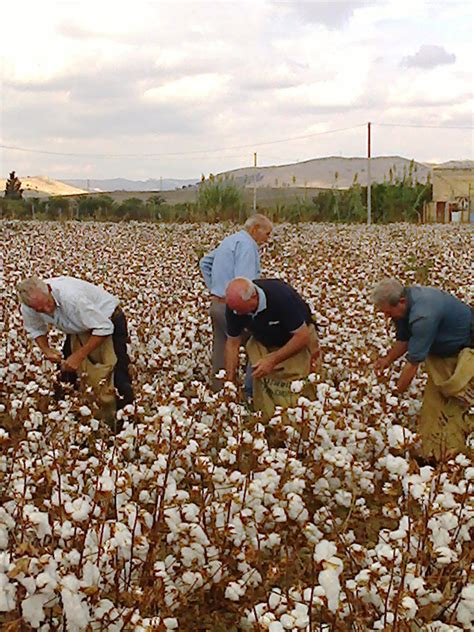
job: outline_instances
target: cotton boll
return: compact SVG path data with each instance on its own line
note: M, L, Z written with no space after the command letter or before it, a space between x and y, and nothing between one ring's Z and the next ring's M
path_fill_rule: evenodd
M40 594L35 594L25 598L21 603L22 615L26 622L30 624L34 628L38 628L44 620L46 616L43 609L46 602L50 599L48 595Z
M324 560L328 560L337 554L337 548L335 544L327 540L323 540L317 544L314 551L313 557L316 562L320 562Z
M396 448L400 448L404 446L408 443L412 442L415 436L408 428L403 427L399 425L394 425L388 428L387 434L389 442L390 447Z
M10 582L8 577L2 572L0 572L0 612L9 612L15 609L16 605L16 586Z
M291 391L294 393L299 393L303 390L304 386L304 381L300 380L295 380L291 382Z
M415 600L412 597L406 596L401 600L401 605L404 610L404 616L410 620L414 618L418 610L418 606Z
M292 630L295 626L295 619L291 614L285 613L280 616L280 622L284 629L287 630Z
M456 620L468 629L472 629L474 625L474 584L471 583L463 588L461 592L461 597L456 612Z
M435 563L437 565L446 565L452 563L458 559L458 554L453 550L447 547L442 546L435 549L434 548L434 552L436 556Z
M325 595L328 601L328 607L331 612L336 612L339 604L340 585L339 578L340 571L341 569L333 567L332 565L328 565L328 567L321 571L318 576L318 581L321 587L324 589Z
M230 582L225 591L225 597L233 601L239 601L241 597L245 594L245 589L237 582Z

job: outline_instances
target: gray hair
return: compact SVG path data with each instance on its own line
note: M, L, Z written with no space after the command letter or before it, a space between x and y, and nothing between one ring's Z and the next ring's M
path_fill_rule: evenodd
M373 289L371 293L371 300L375 305L379 306L387 303L392 306L397 305L404 294L404 286L397 280L393 278L386 278L379 282Z
M236 277L230 282L232 283L236 281L240 281L242 286L242 287L236 290L236 294L244 301L250 300L257 290L255 285L252 281L245 277Z
M261 214L254 214L249 217L245 222L244 227L247 230L251 229L254 227L260 227L270 225L272 225L271 221L265 216Z
M16 288L19 296L20 302L25 304L29 306L32 298L36 295L40 294L43 295L49 295L49 290L47 284L42 280L37 277L33 276L26 279L19 283Z

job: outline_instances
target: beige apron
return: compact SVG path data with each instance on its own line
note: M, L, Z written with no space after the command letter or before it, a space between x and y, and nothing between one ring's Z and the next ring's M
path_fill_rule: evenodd
M304 380L311 371L311 354L309 348L305 347L296 354L277 365L269 375L259 379L253 379L253 402L255 410L262 411L264 420L271 419L276 405L285 408L296 406L299 398L303 396L313 400L315 393L315 386L307 381L302 391L297 393L292 392L291 383L296 380ZM261 359L276 349L275 347L267 348L252 336L246 344L246 348L251 365L255 364ZM314 326L309 326L311 344L317 344L317 334Z
M422 440L422 451L424 456L433 456L438 459L450 457L460 452L468 454L472 452L466 444L466 439L474 430L474 349L466 348L455 357L445 358L430 356L425 361L428 376L419 423L419 430Z
M100 346L89 354L83 361L80 366L78 373L84 374L87 385L92 387L97 398L101 405L101 412L106 418L115 414L116 406L114 380L114 368L117 362L117 358L113 346L112 336L108 335L104 340ZM84 333L71 335L71 349L73 353L80 348L89 340L90 333Z

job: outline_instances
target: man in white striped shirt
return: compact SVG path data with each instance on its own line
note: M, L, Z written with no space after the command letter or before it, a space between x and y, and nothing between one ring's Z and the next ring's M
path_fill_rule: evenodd
M107 336L111 335L117 362L114 368L114 384L120 396L117 400L117 409L133 401L133 391L128 370L129 360L126 347L128 336L126 320L117 298L102 288L85 281L71 277L63 276L48 279L44 281L36 277L31 277L18 284L18 289L25 328L30 339L34 340L46 358L52 362L60 363L62 372L75 374L87 356L100 346ZM47 334L49 326L54 326L67 335L63 350L64 360L59 352L49 346ZM89 332L88 342L72 353L70 335Z

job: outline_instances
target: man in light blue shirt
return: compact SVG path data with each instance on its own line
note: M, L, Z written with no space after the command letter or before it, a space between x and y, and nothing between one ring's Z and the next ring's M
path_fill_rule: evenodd
M211 298L210 314L213 329L212 372L212 388L215 392L223 386L223 380L216 378L216 374L224 368L224 350L227 336L226 331L225 306L225 291L230 281L237 277L245 277L251 280L259 278L260 274L260 261L259 246L267 241L272 231L273 226L269 219L262 215L256 214L247 219L242 230L226 237L217 248L213 250L202 258L199 265Z

